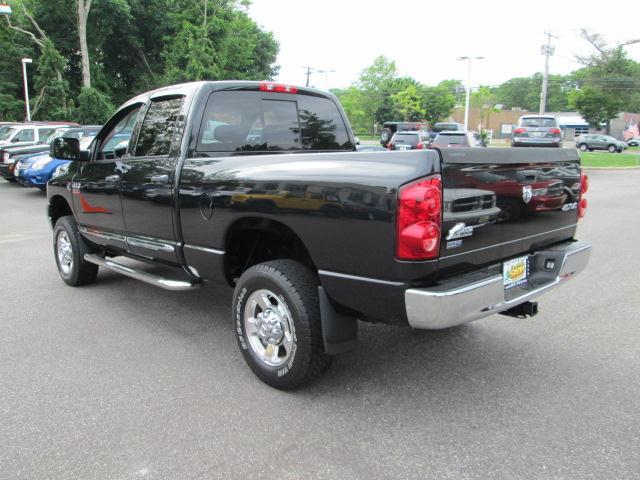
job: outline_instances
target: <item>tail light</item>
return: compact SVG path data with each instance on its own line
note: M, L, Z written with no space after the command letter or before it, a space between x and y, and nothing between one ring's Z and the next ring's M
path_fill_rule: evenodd
M259 85L259 90L265 92L287 93L294 94L298 93L298 89L294 86L277 83L271 82L264 82Z
M439 253L442 219L442 184L440 175L434 175L403 186L399 191L396 220L396 257L401 260L424 260L436 258Z
M582 172L580 178L580 194L578 206L578 219L582 218L585 216L588 203L586 198L584 198L584 194L588 191L589 183L588 177L586 173Z
M548 131L552 134L560 134L561 132L562 131L558 128L552 128Z
M418 143L416 148L419 150L424 149L424 144L422 143Z
M395 146L393 145L395 144L389 143L387 145L388 150L394 150Z
M520 134L525 132L526 130L525 128L519 127L512 132L515 134Z

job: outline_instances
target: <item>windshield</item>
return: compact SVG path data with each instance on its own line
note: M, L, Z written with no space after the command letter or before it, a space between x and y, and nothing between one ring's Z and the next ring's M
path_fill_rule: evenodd
M16 128L9 128L5 130L1 132L0 133L0 141L8 140L17 130Z
M61 136L68 129L64 128L58 128L51 131L44 140L43 143L51 144L54 139Z
M444 134L438 134L435 140L435 144L458 144L462 145L467 143L466 135Z
M525 118L521 120L521 125L519 126L526 127L557 127L557 123L556 119L552 118Z

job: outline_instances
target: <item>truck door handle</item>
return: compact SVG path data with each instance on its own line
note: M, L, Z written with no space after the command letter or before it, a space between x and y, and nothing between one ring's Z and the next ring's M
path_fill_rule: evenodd
M158 184L168 184L169 182L169 175L165 174L161 174L163 175L155 175L151 176L151 183Z
M107 183L118 183L121 179L122 178L118 175L110 175L104 178Z

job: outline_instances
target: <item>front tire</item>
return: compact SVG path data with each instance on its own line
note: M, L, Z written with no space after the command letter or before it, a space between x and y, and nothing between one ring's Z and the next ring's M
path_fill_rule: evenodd
M77 225L73 216L63 216L57 220L54 229L53 241L54 255L59 273L64 282L71 286L79 286L89 284L95 281L98 273L98 266L84 260L84 253L91 253L91 251L81 236L78 230Z
M616 146L614 145L609 145L607 149L610 153L615 153L616 151Z
M588 149L587 145L585 144L580 144L579 147L579 149L583 152L587 151Z
M265 383L275 388L289 390L317 379L333 359L324 352L318 295L319 282L313 272L303 265L293 260L278 260L256 265L246 270L238 280L233 297L233 312L239 348L248 366Z

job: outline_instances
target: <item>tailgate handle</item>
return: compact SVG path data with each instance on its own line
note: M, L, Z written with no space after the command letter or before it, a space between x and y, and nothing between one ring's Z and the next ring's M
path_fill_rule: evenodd
M161 174L163 175L155 175L151 176L151 183L158 184L168 184L169 182L169 175L165 174Z

